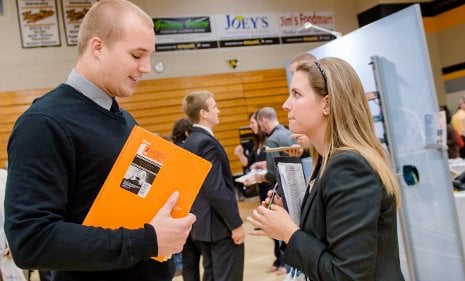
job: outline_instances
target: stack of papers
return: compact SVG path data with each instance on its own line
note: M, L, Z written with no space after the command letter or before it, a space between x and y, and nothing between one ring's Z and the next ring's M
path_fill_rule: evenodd
M235 181L240 183L244 184L244 182L248 179L255 178L255 175L263 175L267 173L267 170L265 169L260 169L256 170L253 170L246 174L242 176L235 179Z

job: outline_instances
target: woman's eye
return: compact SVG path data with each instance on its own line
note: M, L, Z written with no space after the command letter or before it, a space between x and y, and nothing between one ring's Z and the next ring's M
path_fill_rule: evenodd
M136 59L140 59L140 56L132 54L132 57Z

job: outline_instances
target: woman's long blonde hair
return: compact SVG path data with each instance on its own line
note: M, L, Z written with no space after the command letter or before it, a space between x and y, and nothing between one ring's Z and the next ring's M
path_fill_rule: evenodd
M330 111L325 139L327 144L325 155L319 155L316 151L312 151L313 164L321 163L320 172L323 172L331 156L340 151L355 151L365 158L380 178L388 194L395 197L398 207L400 203L400 188L385 150L376 136L372 117L361 81L353 68L344 60L333 57L329 57L316 61L304 62L297 67L297 71L301 71L306 74L315 93L323 97L328 94Z

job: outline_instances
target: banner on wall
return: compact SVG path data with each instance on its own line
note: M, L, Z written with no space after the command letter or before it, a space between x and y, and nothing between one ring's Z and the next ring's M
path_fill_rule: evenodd
M250 13L248 14L233 14L215 15L215 25L217 28L217 35L220 47L239 47L250 46L267 45L280 44L279 35L279 28L276 16L274 13Z
M304 29L303 27L306 22L309 22L323 28L330 30L334 30L335 25L334 22L334 18L332 12L319 12L314 11L310 12L288 13L282 13L278 14L281 43L284 44L301 43L312 42L329 41L335 39L335 36L312 28Z
M21 35L22 47L25 48L39 47L60 46L61 44L59 32L57 11L56 4L56 0L16 0L17 6L20 29Z
M78 32L83 18L92 5L99 0L62 0L61 4L62 10L63 20L65 28L67 46L77 45Z
M211 16L199 16L197 17L158 18L153 18L156 37L156 51L166 51L189 50L203 49L218 48L218 44L216 36L212 31Z
M312 42L329 41L335 38L333 35L310 29L306 30L301 29L306 21L330 30L334 30L334 18L332 12L321 12L314 11L310 12L282 13L248 13L244 14L236 13L199 16L195 17L153 18L156 37L156 51L196 50L202 49L256 46Z

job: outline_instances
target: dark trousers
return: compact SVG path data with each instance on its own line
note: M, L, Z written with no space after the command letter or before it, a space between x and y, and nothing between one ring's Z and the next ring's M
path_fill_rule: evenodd
M53 280L51 278L51 272L49 271L39 271L39 275L40 281L49 281Z
M460 151L460 156L461 158L465 158L465 146L461 148L460 147L459 153ZM463 136L461 135L462 138L465 143L465 136Z
M233 244L232 238L228 237L225 239L213 242L204 242L196 241L196 244L201 246L200 247L203 259L204 273L203 281L243 281L244 261L244 244L240 245Z
M273 266L280 267L284 267L285 265L283 261L282 260L281 244L282 242L278 240L273 239L274 245L274 249L275 261L273 262Z
M201 252L200 251L199 245L194 242L189 234L188 240L187 239L182 251L182 262L183 266L182 271L183 281L200 281L200 273L199 269Z

